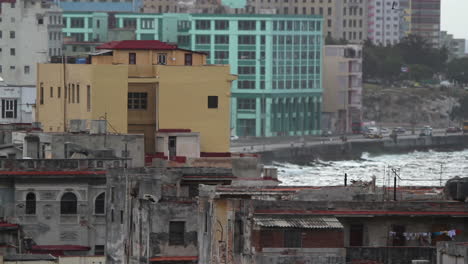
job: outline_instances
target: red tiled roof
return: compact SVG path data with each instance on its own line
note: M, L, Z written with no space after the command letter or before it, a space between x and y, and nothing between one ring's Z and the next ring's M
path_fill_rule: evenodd
M0 230L14 230L18 229L19 225L18 224L14 224L6 222L0 222Z
M90 247L77 245L33 245L32 248L33 251L86 251L90 250Z
M179 48L175 45L171 45L157 40L124 40L122 41L112 41L101 45L96 47L96 49L122 50L175 50Z
M156 257L150 258L150 261L154 262L169 261L197 261L198 259L198 257L196 256L171 256L173 257L167 256L163 256L161 257Z

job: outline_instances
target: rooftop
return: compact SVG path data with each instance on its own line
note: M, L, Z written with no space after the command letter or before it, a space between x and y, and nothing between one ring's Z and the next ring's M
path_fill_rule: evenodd
M178 49L177 45L172 45L156 40L124 40L122 41L112 41L101 45L95 48L97 49L120 50L176 50Z

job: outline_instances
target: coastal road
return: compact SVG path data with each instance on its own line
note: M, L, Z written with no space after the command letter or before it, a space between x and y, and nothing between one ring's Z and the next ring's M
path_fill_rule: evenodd
M241 139L231 142L231 152L244 153L253 153L278 149L292 147L296 147L309 146L323 144L343 144L339 136L326 137L314 136L308 136L302 137L298 136L296 137L267 138L244 140ZM355 142L375 141L384 140L389 140L389 134L385 134L383 139L369 139L365 138L361 135L347 135L348 141ZM419 135L413 135L409 132L398 135L398 138L417 138ZM433 129L433 135L445 135L445 129ZM459 135L462 133L451 133L446 136L455 135Z

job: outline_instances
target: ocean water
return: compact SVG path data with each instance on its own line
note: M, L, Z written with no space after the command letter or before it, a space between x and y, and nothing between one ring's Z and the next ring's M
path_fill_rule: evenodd
M353 180L370 181L374 175L378 186L393 186L393 176L397 174L397 184L401 186L443 186L447 180L456 176L463 177L468 177L468 148L467 150L446 152L441 151L413 152L405 154L397 154L371 155L365 152L360 160L328 161L317 161L309 164L309 166L302 166L286 163L275 163L274 166L278 168L278 177L282 181L282 185L310 185L315 186L344 185L344 174L347 173L348 177L348 185Z

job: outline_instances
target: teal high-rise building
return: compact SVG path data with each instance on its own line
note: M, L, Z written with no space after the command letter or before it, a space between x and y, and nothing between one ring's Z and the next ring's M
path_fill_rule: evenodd
M232 73L238 75L238 80L233 82L232 88L231 121L232 133L241 136L249 136L264 137L290 135L313 135L319 133L322 107L322 20L321 16L257 15L198 14L121 14L115 14L115 24L120 28L134 27L136 39L143 40L154 39L178 44L182 48L206 52L209 56L208 64L230 64ZM63 16L77 16L77 12ZM77 28L73 28L73 33L77 34ZM65 27L64 32L72 32Z

